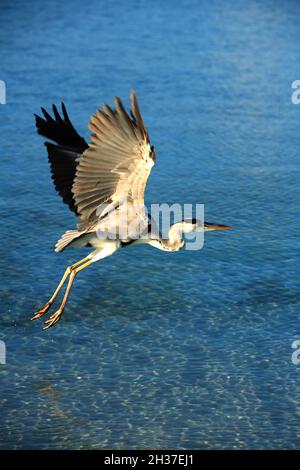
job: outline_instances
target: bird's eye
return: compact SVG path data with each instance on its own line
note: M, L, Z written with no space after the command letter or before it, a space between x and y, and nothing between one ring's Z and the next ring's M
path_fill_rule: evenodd
M155 151L154 146L151 146L150 149L150 156L155 163L156 158L156 154Z

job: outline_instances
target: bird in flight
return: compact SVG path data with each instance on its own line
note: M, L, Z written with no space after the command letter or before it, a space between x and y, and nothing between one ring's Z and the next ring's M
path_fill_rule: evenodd
M60 306L45 323L44 329L51 327L60 320L76 275L91 264L114 254L118 249L140 243L146 243L161 250L174 252L182 249L185 244L184 234L196 231L226 230L229 226L204 222L194 219L183 220L170 226L167 237L163 238L155 225L155 221L146 213L144 202L144 194L148 178L156 158L154 147L150 145L149 136L144 124L139 108L135 91L130 94L131 108L129 115L125 109L120 99L116 96L113 109L105 104L91 116L88 127L92 132L89 144L77 133L70 120L64 104L61 105L61 114L53 104L53 117L42 107L43 118L35 114L37 133L49 140L45 142L53 180L56 189L63 200L80 220L76 229L66 231L55 245L55 251L60 252L70 247L89 247L93 249L89 255L67 267L66 271L49 301L33 315L32 320L42 317L51 307L64 284L68 280L66 291Z

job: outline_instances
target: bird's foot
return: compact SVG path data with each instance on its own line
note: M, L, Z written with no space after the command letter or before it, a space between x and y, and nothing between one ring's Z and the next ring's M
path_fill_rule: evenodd
M44 315L48 311L52 304L53 303L48 302L39 310L38 310L31 319L31 320L35 320L39 318Z
M60 308L53 314L52 314L48 320L44 322L46 326L43 328L44 330L49 328L55 325L60 319L62 315L63 311L64 310Z

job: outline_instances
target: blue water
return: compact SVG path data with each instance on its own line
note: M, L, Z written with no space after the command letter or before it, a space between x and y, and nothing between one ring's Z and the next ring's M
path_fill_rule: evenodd
M0 2L1 79L7 83L7 105L0 105L1 197L1 266L0 337L7 345L7 364L0 366L0 448L16 449L176 448L181 449L292 449L300 446L300 367L291 362L293 340L300 339L300 250L300 189L299 178L300 106L291 104L291 83L299 77L300 2L265 0L153 1L82 1L19 2ZM52 249L62 232L75 226L75 218L54 192L42 139L35 134L33 112L64 100L76 128L87 137L87 120L96 107L118 95L128 104L129 89L137 89L143 115L157 153L157 163L150 178L146 196L147 202L205 203L206 219L235 226L233 231L207 234L203 250L166 253L147 247L127 249L79 274L61 323L47 331L42 331L42 322L30 322L31 315L48 299L66 266L86 254L71 249L58 256Z

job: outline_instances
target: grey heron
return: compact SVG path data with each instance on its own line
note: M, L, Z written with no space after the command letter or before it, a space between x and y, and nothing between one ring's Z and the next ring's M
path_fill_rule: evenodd
M93 249L88 256L68 266L50 300L33 315L32 320L39 318L49 310L61 289L68 279L67 287L60 306L45 323L45 329L53 326L60 320L76 275L91 264L112 255L120 248L139 243L146 243L161 250L172 252L181 250L185 244L184 234L198 230L207 231L228 229L230 226L201 222L195 219L183 220L172 225L169 229L167 238L163 238L159 232L152 233L154 222L145 215L144 194L148 178L156 158L154 147L150 145L149 136L144 124L139 108L135 91L130 94L131 107L130 115L125 109L120 99L116 96L114 109L105 104L91 116L88 127L92 132L89 144L77 133L70 120L63 102L61 114L53 104L53 117L42 107L43 118L35 114L37 133L50 140L45 142L53 180L56 189L64 201L80 220L76 229L66 231L55 245L55 251L60 252L69 247L89 247ZM113 237L107 236L113 231L120 233L120 212L125 199L127 203L125 235ZM136 231L149 235L145 237L136 237Z

